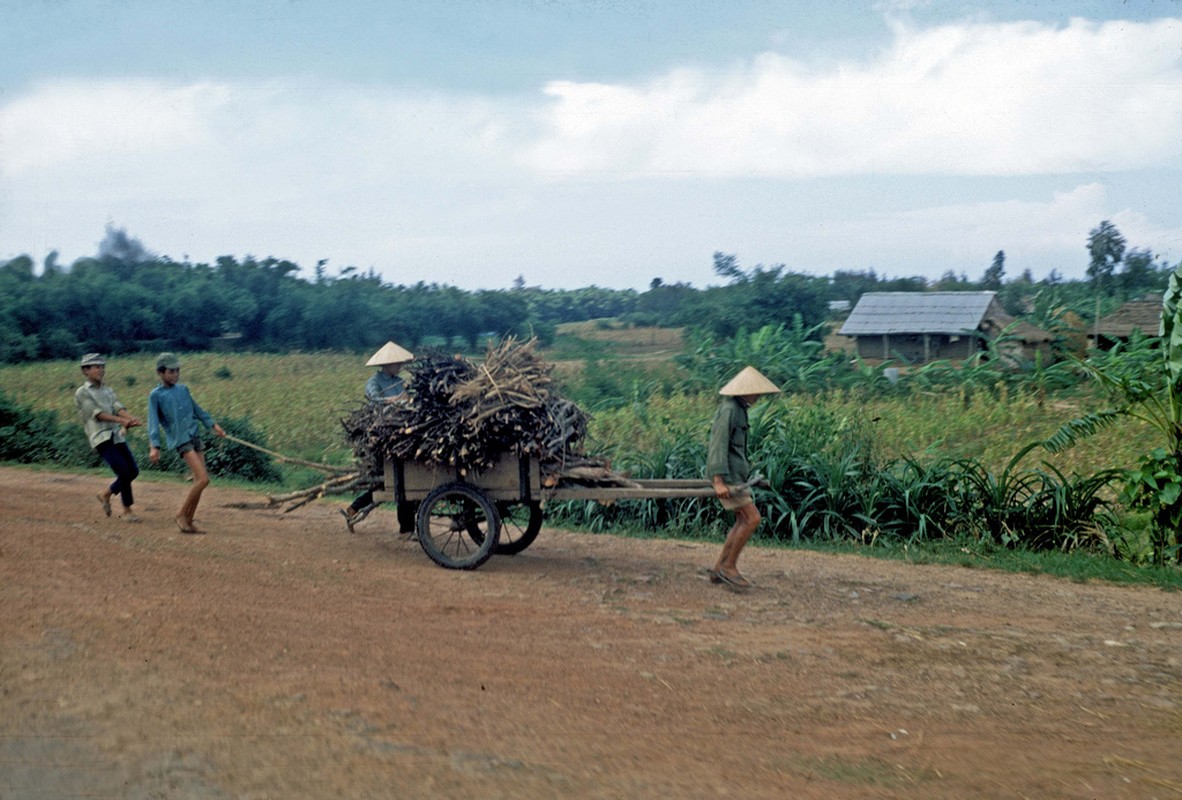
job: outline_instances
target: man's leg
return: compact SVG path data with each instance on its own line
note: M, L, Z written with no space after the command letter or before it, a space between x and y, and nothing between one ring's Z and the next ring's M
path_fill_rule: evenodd
M132 490L132 482L139 474L138 466L126 442L99 450L102 457L115 473L118 479L110 485L109 490L110 494L120 494L125 516L131 515L131 509L134 502Z
M417 514L420 503L419 501L408 501L398 504L396 512L399 525L399 532L405 534L410 534L415 532Z
M177 521L182 527L193 527L193 521L202 493L209 483L204 454L202 451L190 450L182 454L183 458L193 475L193 482L177 517Z
M761 521L761 517L754 503L735 509L736 521L728 533L718 560L715 566L715 571L732 578L739 576L737 561L741 552L751 538Z
M357 497L350 505L340 510L345 519L347 528L350 533L354 532L354 525L363 520L374 506L374 498L373 491L370 490Z
M98 497L107 517L111 515L110 504L110 499L120 488L120 472L116 465L118 457L114 452L114 445L109 441L99 444L95 449L103 460L112 470L117 477Z
M374 504L374 499L373 490L366 492L359 496L351 503L350 507L353 513L361 512L370 506Z

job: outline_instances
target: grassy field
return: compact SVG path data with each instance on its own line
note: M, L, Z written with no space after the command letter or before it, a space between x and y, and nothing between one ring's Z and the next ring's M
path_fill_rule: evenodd
M189 386L196 401L214 417L246 417L266 433L271 449L296 457L328 463L346 463L352 455L345 443L340 420L361 403L364 384L373 370L363 365L367 358L343 354L243 354L201 353L182 356L181 382ZM63 420L76 420L72 396L83 380L76 361L0 366L0 385L18 401L57 412ZM134 415L146 420L148 393L157 385L154 354L112 357L107 365L107 380Z
M644 332L585 326L560 332L554 346L541 354L554 364L563 392L592 416L586 446L591 453L613 455L627 452L657 462L687 443L704 443L718 399L715 394L684 395L661 388L676 385L675 339ZM366 355L329 353L252 354L184 353L181 379L215 418L246 418L266 436L266 446L287 456L344 466L353 460L339 421L360 404L363 385L373 370L365 365ZM821 397L786 395L773 399L778 411L807 421L817 405L830 417L869 427L880 457L913 457L925 462L943 458L970 458L998 473L1026 443L1050 436L1066 421L1104 405L1086 392L1050 398L1041 404L1031 397L975 395L968 400L956 390L945 394L918 394L905 398L866 399L837 391ZM1081 579L1134 580L1178 588L1177 568L1147 570L1104 558L1078 559L1068 553L1034 553L1015 561L1012 552L976 553L949 542L928 542L915 551L871 547L878 556L1060 574ZM1034 450L1020 465L1027 469L1047 464L1067 475L1090 475L1107 468L1132 466L1147 450L1159 445L1147 427L1127 419L1059 455ZM83 379L74 360L0 367L0 386L16 401L56 413L63 422L76 423L72 395ZM111 358L107 378L134 414L146 417L147 395L156 384L153 354ZM318 480L318 473L290 468L283 481L290 488L309 486ZM147 447L143 430L132 433L133 450Z
M347 463L351 456L339 421L360 404L364 383L372 372L362 355L331 353L256 354L202 353L184 355L181 377L199 403L215 417L245 417L266 434L269 447L286 455L326 463ZM966 404L959 393L867 400L838 393L824 397L785 396L774 401L795 408L818 403L838 414L870 422L885 455L972 457L1001 470L1012 455L1027 442L1048 436L1064 422L1099 405L1087 396L1051 399L1040 407L1032 397L998 398L979 395ZM610 329L587 325L560 331L559 341L542 355L557 364L556 374L583 406L581 395L619 395L612 411L601 410L594 402L583 407L592 413L591 446L626 440L635 447L655 446L671 426L688 437L699 424L703 438L717 400L716 396L633 398L630 394L659 374L667 385L676 368L669 361L679 340L677 333ZM63 421L74 421L73 393L83 380L75 360L0 366L0 386L17 401L57 412ZM1127 467L1156 443L1145 426L1128 421L1104 431L1071 451L1053 456L1040 452L1030 455L1032 461L1045 459L1065 472L1089 473L1109 467ZM111 358L106 379L134 414L145 417L148 393L156 384L153 353ZM587 348L592 353L581 361L559 358ZM605 382L597 387L579 386L581 380Z

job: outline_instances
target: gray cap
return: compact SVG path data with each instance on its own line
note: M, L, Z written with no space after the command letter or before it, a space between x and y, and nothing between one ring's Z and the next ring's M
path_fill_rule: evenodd
M180 360L174 353L168 352L164 352L159 355L156 361L156 366L157 370L168 369L180 369Z
M81 358L80 367L99 366L105 366L105 360L100 353L87 353Z

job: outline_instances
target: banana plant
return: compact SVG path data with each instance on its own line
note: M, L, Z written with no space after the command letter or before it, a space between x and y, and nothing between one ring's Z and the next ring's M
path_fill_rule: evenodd
M1155 564L1163 565L1171 549L1176 559L1182 560L1179 539L1182 528L1182 265L1181 261L1171 276L1164 296L1159 331L1160 362L1151 370L1140 375L1119 369L1111 362L1102 366L1095 362L1083 362L1081 366L1107 390L1116 401L1115 406L1068 422L1042 444L1053 453L1067 449L1083 438L1123 417L1138 419L1162 433L1163 445L1146 454L1135 468L1125 471L1121 501L1134 510L1148 512L1152 521L1152 557Z

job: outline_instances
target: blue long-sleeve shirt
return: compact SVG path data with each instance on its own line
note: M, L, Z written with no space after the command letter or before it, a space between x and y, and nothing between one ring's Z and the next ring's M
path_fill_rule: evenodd
M214 425L214 419L194 401L187 386L178 383L168 388L162 383L150 392L148 403L148 436L151 446L160 448L160 434L162 427L170 447L177 447L193 439L199 430L198 421L208 429Z
M365 393L368 400L372 402L378 402L384 399L402 394L405 390L403 379L399 376L390 376L380 369L368 381L365 388Z

